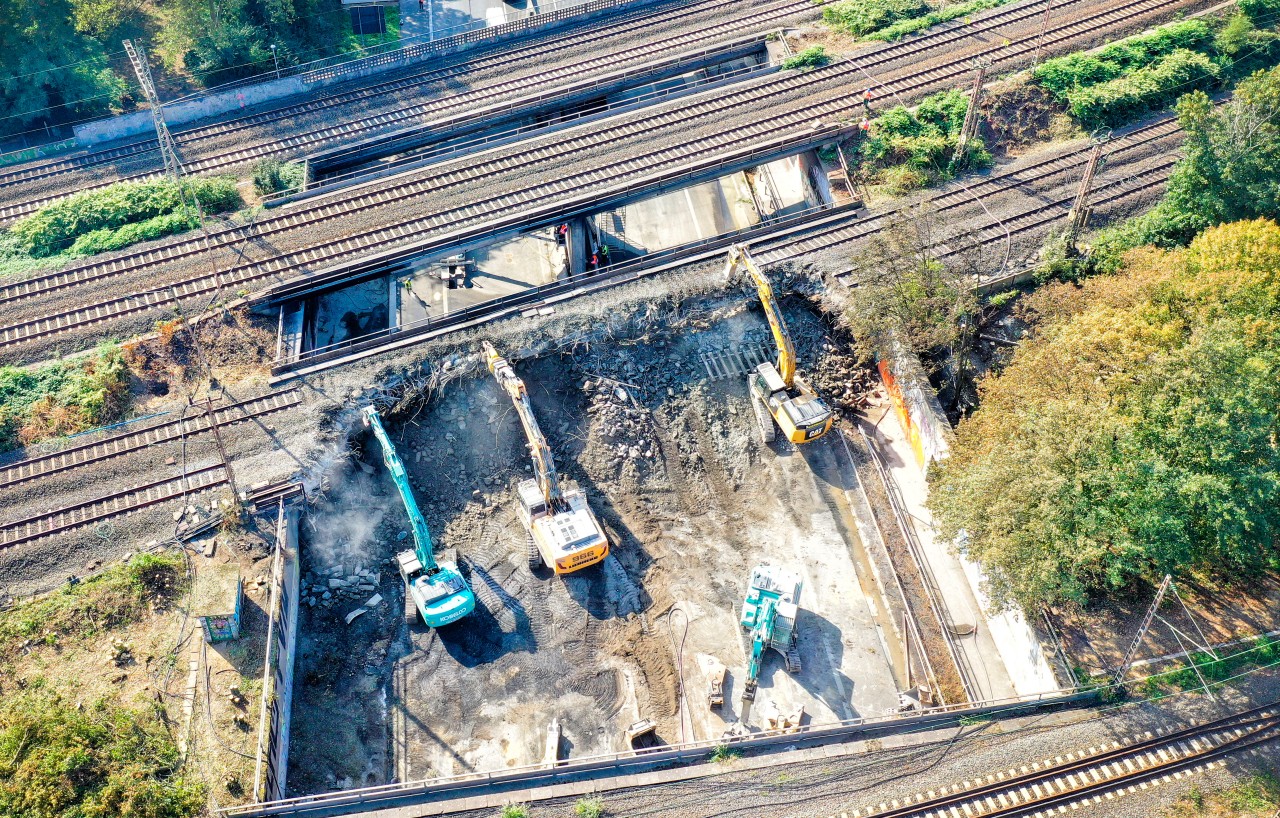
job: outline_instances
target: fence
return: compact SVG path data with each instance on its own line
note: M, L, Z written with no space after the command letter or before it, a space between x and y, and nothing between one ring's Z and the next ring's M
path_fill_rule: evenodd
M294 660L296 645L299 581L298 522L299 511L297 505L281 500L277 525L276 546L273 562L271 595L257 757L255 773L254 798L259 801L277 800L285 796Z

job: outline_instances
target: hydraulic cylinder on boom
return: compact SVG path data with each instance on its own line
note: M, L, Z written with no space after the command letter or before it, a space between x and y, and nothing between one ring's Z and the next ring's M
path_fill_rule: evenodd
M796 354L794 345L769 280L753 261L746 245L736 245L729 249L725 279L732 281L739 267L744 268L753 280L778 349L778 362L764 362L748 374L748 388L751 395L764 442L770 442L775 438L774 423L790 442L799 444L817 439L830 429L834 416L827 404L796 372Z
M430 627L440 627L459 620L474 610L476 597L453 561L436 561L433 543L425 520L412 493L405 468L382 424L377 409L367 405L362 413L365 426L370 427L382 448L384 462L399 492L410 522L415 549L397 554L397 564L405 586L405 617L411 625L420 620Z
M511 399L521 422L533 461L534 477L520 482L516 489L519 516L526 529L530 567L535 569L544 563L557 574L569 573L602 562L609 553L609 542L587 502L585 492L571 481L560 477L555 467L551 450L538 424L524 383L509 364L487 340L483 344L488 367L501 387Z

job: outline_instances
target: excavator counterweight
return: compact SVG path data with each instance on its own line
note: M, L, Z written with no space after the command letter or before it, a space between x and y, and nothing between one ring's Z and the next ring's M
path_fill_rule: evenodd
M755 401L763 439L767 443L774 439L774 423L788 440L797 444L812 441L824 435L831 427L834 415L826 403L796 372L796 354L793 342L769 280L753 261L746 246L736 245L729 250L726 268L726 279L732 281L739 267L745 269L754 282L778 349L777 363L765 362L748 374L748 389ZM766 413L773 421L765 420Z
M585 492L571 481L562 479L556 470L551 450L538 424L524 383L515 373L511 366L487 340L483 344L488 367L499 385L512 401L522 425L533 462L534 477L521 482L516 489L519 515L528 535L528 556L531 569L545 564L557 574L569 573L602 562L609 554L609 543L597 519L587 503Z
M411 623L419 618L429 627L440 627L459 620L474 610L476 600L474 594L454 562L437 562L434 555L434 546L425 520L412 493L405 468L382 424L377 410L370 405L361 410L364 424L371 428L382 448L384 462L399 492L409 519L415 546L414 550L397 553L397 565L405 583L406 617Z

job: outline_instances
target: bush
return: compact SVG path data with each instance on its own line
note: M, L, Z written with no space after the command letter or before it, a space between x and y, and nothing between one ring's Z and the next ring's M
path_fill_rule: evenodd
M1092 86L1072 89L1066 94L1071 115L1086 128L1116 127L1150 111L1165 107L1186 91L1210 86L1217 81L1221 70L1208 56L1181 48L1162 58L1150 67L1135 70L1125 75Z
M575 803L574 810L574 815L577 818L601 818L604 814L604 807L602 799L595 797L585 797L580 799Z
M141 222L125 225L117 229L99 229L79 236L67 251L68 255L78 257L117 250L139 242L153 240L200 227L199 218L195 213L179 212L159 215Z
M30 256L47 257L66 250L79 238L96 231L113 230L167 215L184 213L183 190L193 193L206 213L226 212L241 205L235 177L187 178L180 184L171 180L117 183L102 189L77 194L44 207L15 224L10 231L16 247ZM85 247L100 243L111 243L110 239L100 235L86 242Z
M256 192L260 197L300 187L305 179L305 169L303 165L271 158L266 158L254 163L251 169L251 178ZM788 65L784 63L784 67L793 67Z
M802 71L808 70L825 65L831 60L822 46L816 45L805 49L798 54L788 58L781 64L784 69L798 69Z
M856 37L863 37L899 21L920 16L929 11L928 5L922 0L842 0L824 7L823 20L833 27Z
M1068 102L1070 91L1106 82L1143 68L1179 50L1204 51L1212 45L1214 34L1209 24L1202 20L1191 20L1162 28L1150 34L1132 37L1110 44L1095 54L1077 53L1045 61L1033 71L1033 80L1061 102Z
M870 39L892 42L905 36L931 27L938 24L1004 5L1013 0L971 0L969 1L950 5L915 18L902 20L885 27L869 35Z
M7 366L0 367L0 451L83 430L114 420L122 414L128 404L128 371L119 348L113 345L103 345L95 356L76 362L59 362L31 370Z
M510 804L503 807L500 812L500 818L528 818L529 812L527 805L517 804Z
M0 704L0 753L7 761L0 769L0 814L38 818L61 816L137 816L141 818L187 818L201 813L205 805L204 785L178 771L181 765L179 751L167 729L161 709L153 703L134 710L103 700L87 705L66 700L39 684L24 691L9 691Z

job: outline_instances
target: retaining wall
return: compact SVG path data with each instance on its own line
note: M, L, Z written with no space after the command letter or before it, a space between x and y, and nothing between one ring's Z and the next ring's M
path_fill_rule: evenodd
M283 799L285 795L294 662L296 646L299 582L298 523L300 513L298 505L283 501L277 526L276 547L273 562L268 634L254 791L255 800L259 802Z

